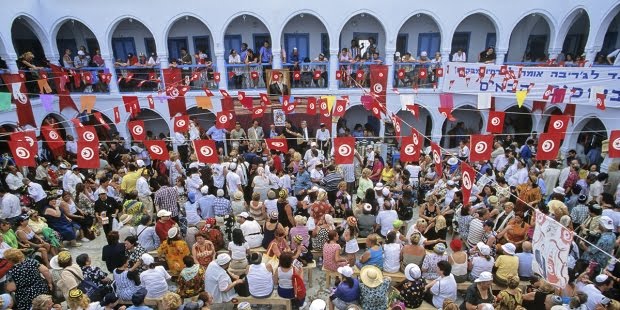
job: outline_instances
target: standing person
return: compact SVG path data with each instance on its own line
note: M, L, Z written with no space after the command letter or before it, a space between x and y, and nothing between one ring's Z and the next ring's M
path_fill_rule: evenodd
M101 188L97 190L98 196L98 200L96 200L94 204L95 214L100 225L102 225L106 235L112 231L113 221L117 216L121 210L119 203L113 198L108 196L108 192Z
M331 139L329 130L326 129L326 127L325 123L321 123L320 125L320 129L316 132L316 140L318 144L320 150L322 151L325 158L328 158Z

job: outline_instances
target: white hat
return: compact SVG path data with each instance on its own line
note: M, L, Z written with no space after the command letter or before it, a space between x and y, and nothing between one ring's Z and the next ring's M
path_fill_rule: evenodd
M605 229L612 230L614 229L614 225L613 221L610 217L606 216L601 216L599 220L600 225L602 225Z
M217 196L219 197L223 197L224 195L224 190L222 189L218 189L217 192Z
M351 277L353 274L354 273L352 268L350 266L347 265L337 268L338 273L339 273L346 277Z
M609 277L607 275L603 274L599 274L599 275L595 277L595 281L593 282L598 283L603 283L607 281Z
M514 244L510 243L507 243L501 246L501 247L505 254L514 255L515 255L516 246Z
M448 180L447 183L448 186L454 186L455 184L456 183L452 180Z
M208 194L209 190L209 187L207 185L203 185L205 186L202 186L200 190L202 194Z
M375 191L379 191L383 190L384 187L383 183L379 182L375 185L374 189Z
M453 166L458 164L458 159L456 157L452 157L447 160L448 165Z
M218 255L216 259L217 264L221 266L226 264L231 261L231 258L229 254L225 253L222 253Z
M177 236L179 232L179 231L178 227L174 226L173 227L169 229L167 234L169 239L171 239Z
M488 272L484 271L486 272L481 272L477 279L473 282L479 283L477 282L484 282L493 281L493 277L492 273Z
M242 212L237 216L240 217L245 218L249 217L249 216L248 212Z
M59 167L59 169L68 169L68 167L64 164L60 164Z
M84 56L85 55L84 51L80 50L76 53L80 56Z
M422 51L420 55L423 56L427 56L427 52L426 51Z
M54 256L50 259L50 267L55 270L59 270L63 269L63 268L59 266L58 261L58 255Z
M409 263L406 267L404 271L405 276L408 280L413 281L420 278L421 274L421 272L420 267L413 263Z
M77 165L74 165L70 168L73 170L79 168Z
M154 263L154 261L155 261L153 256L147 253L145 253L141 255L141 259L144 265L149 266L149 265Z
M486 256L491 254L491 249L488 245L484 244L482 244L478 246L478 248L481 254Z
M157 212L157 217L164 217L171 216L172 213L170 211L163 209L162 209Z
M136 163L137 166L140 167L140 168L145 166L145 164L143 160L137 160Z
M390 190L388 188L384 187L382 190L383 197L384 196L388 196L390 194Z
M97 191L97 195L103 194L107 194L107 191L105 189L101 188L100 187Z
M561 194L564 195L565 193L565 189L563 187L559 186L553 189L553 192L557 194Z
M316 142L315 142L311 142L311 146L315 146L316 148L317 144Z
M311 310L325 310L327 305L325 301L321 299L317 299L313 300L308 309Z
M368 203L365 203L363 206L363 210L367 212L368 212L372 211L372 205Z
M230 163L228 167L229 170L232 171L236 171L237 169L237 164L235 163Z

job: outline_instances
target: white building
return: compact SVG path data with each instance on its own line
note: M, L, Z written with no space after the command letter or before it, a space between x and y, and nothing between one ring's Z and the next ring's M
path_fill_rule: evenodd
M557 58L561 52L574 55L584 53L589 65L595 63L598 53L605 55L620 46L620 1L539 1L527 0L513 3L472 1L457 4L444 0L421 3L383 3L379 1L359 0L354 3L320 0L302 2L274 0L263 2L241 0L230 4L208 2L179 3L160 1L119 1L93 2L70 0L22 0L3 4L0 16L0 56L7 62L10 72L17 73L16 59L25 51L33 51L38 62L46 58L57 64L68 47L76 56L77 48L83 45L91 55L99 48L107 68L113 68L115 59L126 60L127 53L157 53L163 68L169 67L169 58L179 58L180 48L186 48L192 56L200 49L213 60L214 70L221 73L220 85L207 85L212 89L236 89L226 73L242 67L227 67L229 49L238 50L243 42L256 51L266 39L271 43L274 69L291 68L290 64L282 63L282 51L286 51L287 60L291 59L292 48L297 47L302 61L306 57L313 59L323 52L330 60L322 66L312 66L328 73L325 82L292 88L292 96L349 95L352 102L345 117L350 128L357 123L375 122L379 133L384 133L384 122L373 121L371 114L361 106L358 98L363 92L357 88L346 88L333 74L339 69L338 54L341 48L350 46L353 39L367 47L369 38L373 38L384 62L390 66L388 85L397 85L400 93L414 93L413 85L399 86L394 80L401 65L394 63L394 54L409 52L417 58L425 50L431 59L437 51L445 62L460 47L466 52L468 62L478 62L478 54L488 46L494 46L497 54L496 63L521 62L528 53L535 60L540 57ZM155 100L155 108L150 110L145 97L154 94L155 85L138 88L116 84L122 70L111 70L113 77L108 90L97 93L96 109L113 121L113 106L122 106L121 95L139 95L142 111L138 118L147 120L145 129L168 136L173 128L166 101ZM613 100L604 112L591 105L579 104L562 147L563 153L573 147L579 138L605 140L617 126L615 122L620 115ZM397 112L404 120L437 142L457 123L448 121L437 110L438 100L444 81L438 78L435 90L430 82L419 86L416 102L421 104L419 121L406 111ZM514 130L524 138L532 131L543 132L550 114L562 114L563 105L548 105L543 113L531 113L533 101L528 98L522 108L518 108L514 99L498 97L495 103L496 110L512 112L506 115L512 122ZM485 133L488 110L476 110L477 95L456 92L454 99L454 115L472 133ZM75 133L70 120L78 114L74 109L46 112L36 97L31 100L38 127L49 113L60 122L68 133ZM204 94L196 82L193 89L186 94L188 114L198 116L203 126L210 126L220 106L215 99L213 111L198 110L193 97ZM16 122L15 111L0 112L0 124L5 132L14 131ZM114 127L122 136L129 137L125 124L130 116L121 108L121 122ZM400 106L398 93L388 91L388 108L396 113ZM159 73L159 69L130 69L136 79L145 78L147 70ZM81 87L71 92L78 107ZM256 96L265 90L249 88L246 94ZM301 112L291 117L296 121L307 117ZM254 86L246 80L240 87ZM316 125L320 120L318 114L315 120L308 120ZM238 118L249 123L248 115ZM257 87L265 87L259 80ZM604 168L611 162L606 160Z

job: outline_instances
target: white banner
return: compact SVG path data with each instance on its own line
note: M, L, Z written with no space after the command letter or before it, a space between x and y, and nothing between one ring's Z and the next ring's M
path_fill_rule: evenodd
M563 288L568 284L568 257L573 238L573 233L558 222L536 210L536 224L532 240L532 245L534 257L532 264L533 272L541 275L552 285Z
M496 97L512 98L516 100L515 95L516 90L529 90L526 100L542 100L549 86L553 88L566 88L564 103L589 104L590 93L595 96L597 88L602 88L607 96L606 106L620 108L620 67L607 66L595 67L526 67L511 65L500 65L477 63L450 63L445 64L444 73L443 91L460 94L490 93ZM549 97L546 101L550 101Z

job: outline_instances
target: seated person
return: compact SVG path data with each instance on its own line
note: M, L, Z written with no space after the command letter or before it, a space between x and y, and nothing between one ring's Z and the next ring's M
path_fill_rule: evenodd
M406 266L404 272L406 280L395 286L395 287L399 292L404 301L407 308L418 308L422 304L423 300L426 282L421 276L421 270L416 264L412 263Z
M358 265L359 269L360 268L367 265L371 265L375 266L380 269L384 268L383 267L383 249L378 243L378 237L376 234L372 234L367 237L366 242L367 251L361 256Z

